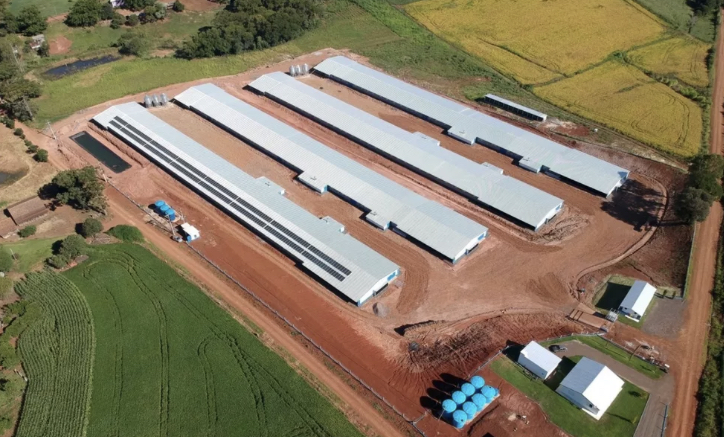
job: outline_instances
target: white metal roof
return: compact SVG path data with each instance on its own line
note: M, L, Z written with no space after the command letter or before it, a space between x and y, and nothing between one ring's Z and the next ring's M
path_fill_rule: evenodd
M536 116L544 120L547 118L547 114L540 112L517 103L501 97L493 94L486 94L485 98L499 102L511 107L515 108L519 110Z
M359 204L371 214L370 221L385 229L391 222L405 233L451 259L484 237L485 228L453 210L427 199L379 174L229 94L212 83L193 87L176 96L175 100L207 117L238 136L272 155L300 173L302 179L322 191L328 187Z
M411 133L326 94L283 73L279 72L265 75L254 81L249 86L282 102L317 120L346 134L367 147L399 161L432 178L454 187L471 198L521 222L536 229L560 210L563 203L561 199L503 174L501 170L487 164L479 164L440 146L439 141L419 133Z
M605 411L612 403L623 387L624 381L607 367L584 356L563 380L561 385L581 394L600 410Z
M656 292L656 287L644 281L638 280L637 279L631 287L620 306L623 307L629 308L639 315L643 315L648 307Z
M532 340L520 353L520 355L525 357L532 362L548 373L556 369L562 359L539 344Z
M299 262L310 271L353 301L358 302L382 281L399 271L398 266L349 235L340 232L339 227L320 219L279 194L277 189L249 175L158 118L138 104L129 103L114 106L95 116L94 120L141 151L179 179L194 187L221 206L230 214L286 250L288 255Z
M628 177L628 170L576 150L564 146L518 127L489 116L456 102L417 87L358 63L342 56L338 56L327 59L315 67L315 70L343 83L349 84L369 94L407 110L417 115L421 115L446 128L451 135L472 144L476 141L496 146L522 158L526 166L536 169L547 168L556 173L605 195L609 194L624 180Z

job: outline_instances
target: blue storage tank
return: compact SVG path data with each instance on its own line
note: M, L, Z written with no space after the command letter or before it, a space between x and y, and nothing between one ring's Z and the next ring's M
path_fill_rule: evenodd
M166 205L166 202L162 200L159 200L154 203L154 204L156 208L160 208L161 206Z
M494 397L498 394L498 390L493 387L487 385L481 390L481 394L487 398L488 402L492 401Z
M452 423L454 427L459 429L463 428L465 424L467 421L467 415L464 411L460 410L456 410L453 414L452 419Z
M452 400L458 405L462 405L467 399L467 398L463 392L459 391L456 391L452 393Z
M161 213L163 214L171 208L168 204L164 204L158 208Z
M176 211L170 208L165 212L165 214L169 219L173 221L176 217L175 212Z
M472 420L477 413L478 412L477 408L473 402L465 402L462 407L462 409L465 413L467 417L467 420Z
M486 398L482 394L478 393L477 393L472 396L472 401L475 405L476 406L478 411L481 411L485 406L488 402Z
M485 385L485 381L481 376L475 375L470 379L470 383L475 387L476 391L479 391Z
M469 383L463 383L461 387L461 391L465 394L467 398L470 398L475 392L476 391L473 385Z
M445 399L442 403L443 418L448 419L452 417L453 412L457 409L458 405L451 399Z

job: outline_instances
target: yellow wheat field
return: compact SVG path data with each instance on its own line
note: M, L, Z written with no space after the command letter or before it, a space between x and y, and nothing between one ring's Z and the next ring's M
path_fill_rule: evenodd
M675 76L680 80L694 86L705 87L709 84L708 72L706 62L707 52L711 46L691 37L675 37L629 52L629 59L632 63L644 69L655 73Z
M603 60L613 52L620 51L655 40L666 28L656 17L634 3L621 0L422 0L405 6L406 11L430 30L502 70L509 70L515 78L521 80L536 76L535 69L543 67L552 72L570 75ZM481 41L506 49L529 62L514 64L491 54L489 49Z
M650 78L634 67L625 65L615 61L611 61L577 76L535 89L536 94L572 112L599 122L615 129L630 137L652 145L662 150L686 157L695 155L700 147L702 128L702 117L701 108L694 102L678 94L668 87Z

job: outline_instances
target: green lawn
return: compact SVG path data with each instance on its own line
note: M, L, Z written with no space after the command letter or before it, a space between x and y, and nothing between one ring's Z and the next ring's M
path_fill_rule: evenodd
M601 419L597 421L564 398L555 392L555 388L537 378L533 378L520 367L504 356L498 358L490 364L493 371L526 395L538 402L551 421L568 433L576 437L599 437L603 435L607 437L632 437L635 431L636 426L642 415L648 398L648 393L625 381L622 391ZM562 380L563 376L559 376L557 380ZM574 357L573 362L581 357Z
M14 13L17 13L25 7L34 5L38 7L44 16L49 17L65 13L69 11L73 3L67 0L10 0L9 10Z
M13 270L24 273L29 271L52 255L52 245L59 238L49 238L45 239L31 239L3 245L3 247L13 251L19 259L16 262Z
M653 379L657 379L665 374L659 367L638 358L631 356L631 353L604 339L597 336L571 336L540 343L546 347L552 344L560 344L569 341L576 341L585 344L606 354L626 365Z
M263 344L196 287L179 276L174 270L143 247L128 243L93 247L88 261L62 274L79 288L89 305L95 330L95 355L87 436L150 436L154 435L187 436L215 435L220 436L361 436L334 406L314 389L281 358Z

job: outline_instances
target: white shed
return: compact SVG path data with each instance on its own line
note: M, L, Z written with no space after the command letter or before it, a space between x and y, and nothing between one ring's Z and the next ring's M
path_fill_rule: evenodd
M656 292L656 288L644 281L636 280L628 292L626 296L620 305L619 310L622 313L633 320L640 321L654 296Z
M531 341L520 353L518 360L518 363L534 374L542 379L547 379L557 367L561 361L561 358L560 358L542 346L535 341Z
M200 237L200 233L197 228L187 223L181 224L181 228L184 233L187 237L187 241L192 241L197 239Z
M596 419L599 420L615 399L622 389L624 381L620 378L607 367L584 356L563 380L558 388L557 392Z

